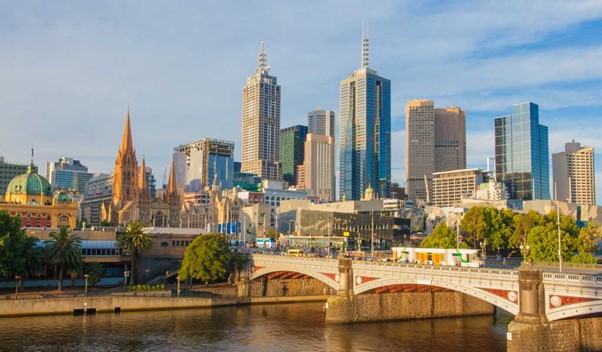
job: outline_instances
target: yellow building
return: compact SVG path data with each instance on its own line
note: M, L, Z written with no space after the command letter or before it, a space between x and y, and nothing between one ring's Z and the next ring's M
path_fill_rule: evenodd
M37 173L32 162L29 166L26 173L15 177L9 183L5 196L4 203L0 203L0 209L5 209L13 216L20 216L23 227L51 227L55 228L61 226L75 227L78 207L75 201L70 195L63 191L53 195L52 187L47 179Z

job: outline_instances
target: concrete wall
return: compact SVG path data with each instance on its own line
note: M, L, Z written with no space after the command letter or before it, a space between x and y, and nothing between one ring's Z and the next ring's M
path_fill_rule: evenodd
M336 296L329 298L327 302L328 306L326 317L326 322L332 324L338 324L362 322L432 318L478 315L494 314L495 310L494 306L476 298L457 292L441 292L392 293L386 294L362 294L349 297Z
M290 296L302 296L325 295L333 295L337 293L334 290L320 281L314 278L294 279L282 279L266 280L267 276L253 281L249 285L249 293L250 297L267 297Z
M507 352L543 352L554 351L562 352L585 351L602 351L602 318L585 318L583 319L574 319L554 321L546 324L530 324L511 322L508 327L508 337Z

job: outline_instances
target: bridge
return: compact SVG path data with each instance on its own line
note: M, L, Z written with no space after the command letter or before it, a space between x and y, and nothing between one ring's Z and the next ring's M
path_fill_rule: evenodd
M477 268L425 265L390 262L363 261L347 259L333 259L256 254L252 254L248 277L250 281L263 277L274 278L291 278L310 277L320 281L342 295L352 296L367 293L388 293L403 292L404 288L411 287L417 290L421 287L440 288L455 291L477 298L509 312L524 321L550 322L563 319L598 315L602 314L602 275L595 275L535 270L531 268L517 269Z

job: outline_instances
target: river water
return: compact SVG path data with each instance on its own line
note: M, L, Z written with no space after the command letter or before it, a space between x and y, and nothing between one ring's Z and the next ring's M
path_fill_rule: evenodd
M348 325L325 325L323 303L299 303L297 304L264 305L188 310L138 312L115 314L99 314L95 316L52 316L9 318L0 319L0 351L243 351L377 351L381 352L396 351L506 351L506 340L507 325L513 317L504 311L492 316L372 323Z

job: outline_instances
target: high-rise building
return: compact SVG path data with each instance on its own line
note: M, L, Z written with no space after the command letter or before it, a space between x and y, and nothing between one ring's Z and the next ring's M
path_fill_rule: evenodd
M328 110L315 110L308 113L308 133L319 135L323 135L335 138L335 115L334 111Z
M596 205L595 192L595 179L594 152L593 148L585 146L581 147L581 143L573 141L565 144L565 151L553 154L553 178L556 188L556 199L563 201L567 201L585 206Z
M362 36L362 54L361 67L345 79L340 82L340 111L341 115L340 134L340 191L341 199L352 200L359 200L370 185L380 197L388 197L390 192L391 172L391 112L390 99L391 89L390 80L378 76L377 72L369 67L369 41L365 31Z
M434 102L430 100L411 100L406 105L406 184L406 191L410 200L429 200L430 196L426 190L432 186L432 174L435 170L435 123Z
M241 151L242 155L242 172L254 174L265 179L282 180L282 169L279 161L280 133L280 112L281 88L277 83L277 77L269 75L270 68L267 64L263 41L259 56L259 64L255 75L248 78L243 90L242 137Z
M454 206L455 203L459 203L464 198L473 198L478 186L484 182L482 171L478 169L464 169L433 173L433 196L432 205L439 207L447 207Z
M306 136L308 132L308 126L298 125L290 127L280 130L280 161L282 168L283 179L289 183L289 185L295 185L297 178L297 167L303 163L304 157L304 147Z
M4 157L0 156L0 200L4 197L8 185L12 179L19 175L26 173L28 170L29 165L25 164L9 163L5 161ZM32 171L37 174L38 170L37 167L34 166Z
M101 212L102 205L111 201L113 192L113 175L101 173L102 174L94 174L92 178L89 179L85 186L83 194L83 198L80 205L80 216L82 220L88 222L86 224L99 225L102 219Z
M83 193L86 184L89 179L92 178L93 174L88 172L88 168L82 164L79 160L74 160L73 158L61 157L58 162L51 162L47 163L47 172L46 177L52 185L54 190L64 190L75 191L81 193Z
M173 156L176 173L175 177L177 183L180 188L184 188L186 192L197 192L208 189L213 183L216 176L222 189L229 189L233 187L234 168L234 142L207 138L206 138L174 148Z
M434 102L430 100L411 100L406 105L406 174L408 198L414 200L430 200L432 191L432 173L462 169L466 168L466 135L465 112L458 107L434 108Z
M548 128L539 123L539 105L529 102L513 105L512 114L495 118L495 169L497 180L505 184L509 199L522 200L550 199L549 175Z
M150 196L153 200L156 196L156 180L152 172L152 168L150 167L146 167L145 169L146 181L149 190Z
M449 107L447 108L435 108L435 172L441 172L466 168L466 115L464 111L457 107Z
M334 137L315 134L308 134L305 143L304 180L304 188L309 190L309 196L317 196L321 200L329 202L334 202L336 197L335 192L335 154Z

